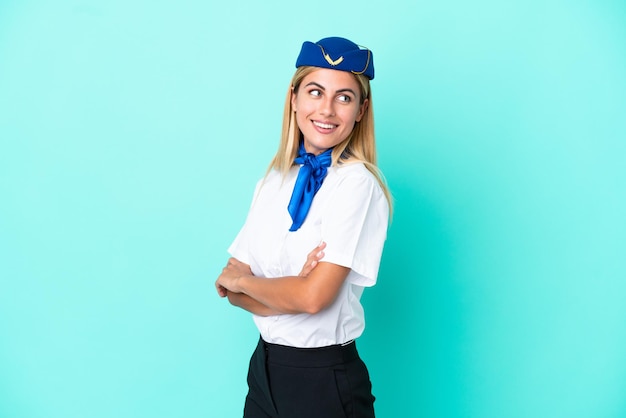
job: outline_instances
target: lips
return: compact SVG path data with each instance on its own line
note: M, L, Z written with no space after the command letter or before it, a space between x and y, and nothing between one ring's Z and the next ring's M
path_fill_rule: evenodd
M315 126L322 129L329 130L336 128L338 125L316 121L312 121L314 125Z

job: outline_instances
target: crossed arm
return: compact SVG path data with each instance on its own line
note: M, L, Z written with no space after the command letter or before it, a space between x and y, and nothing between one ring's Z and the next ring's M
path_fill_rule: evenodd
M335 299L350 269L336 264L320 261L324 255L325 242L310 252L302 270L298 276L289 276L273 278L260 278L253 275L248 265L234 258L230 259L215 283L219 297L228 297L231 304L261 316L281 314L306 313L314 314L328 307Z

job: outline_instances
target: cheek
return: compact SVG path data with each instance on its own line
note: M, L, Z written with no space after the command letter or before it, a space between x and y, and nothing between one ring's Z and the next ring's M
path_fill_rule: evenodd
M353 125L357 120L359 113L358 109L354 110L355 109L350 109L350 111L346 112L345 112L343 120L344 120L346 124Z
M296 100L295 105L297 112L304 115L308 114L312 111L313 107L312 102L303 98L301 98Z
M307 113L306 114L306 110L302 108L298 108L295 115L296 119L296 121L300 127L305 122Z

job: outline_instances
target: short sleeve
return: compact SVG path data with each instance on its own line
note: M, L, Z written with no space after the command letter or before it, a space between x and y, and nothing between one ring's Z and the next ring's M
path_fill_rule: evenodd
M387 234L389 208L387 200L378 182L371 173L363 167L362 171L351 171L340 181L335 189L322 222L322 238L327 244L323 261L329 262L351 268L347 281L353 284L366 287L373 286L376 282L384 244Z

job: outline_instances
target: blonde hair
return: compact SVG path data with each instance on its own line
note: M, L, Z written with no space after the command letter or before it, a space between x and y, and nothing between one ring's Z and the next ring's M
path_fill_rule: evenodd
M361 162L377 179L387 199L391 215L392 209L392 198L383 175L377 166L377 157L375 143L373 105L369 79L361 74L353 74L360 87L360 101L362 105L367 98L368 104L360 121L356 123L350 135L332 150L332 166L343 164ZM292 93L297 93L301 83L305 77L318 69L317 67L304 66L297 69L293 77L285 100L281 138L278 150L269 166L268 171L275 169L285 176L294 164L294 159L297 157L301 135L292 106Z

